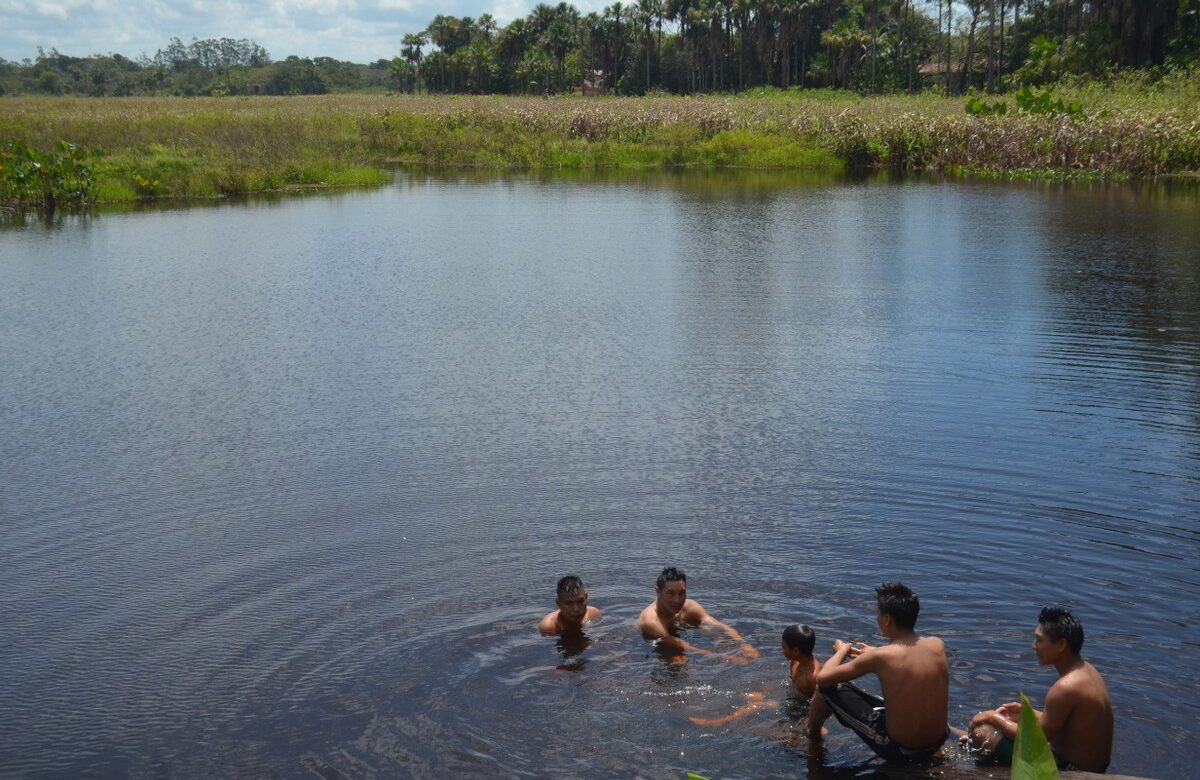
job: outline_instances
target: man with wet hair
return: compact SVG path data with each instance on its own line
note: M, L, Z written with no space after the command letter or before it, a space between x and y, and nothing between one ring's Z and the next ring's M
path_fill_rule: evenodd
M547 636L556 635L562 636L582 634L582 626L602 615L599 609L588 604L588 592L581 579L574 575L568 575L561 578L557 585L556 605L558 609L546 615L540 622L538 628L540 633Z
M878 755L888 761L900 763L923 763L936 757L949 733L947 724L949 671L944 643L940 638L915 634L915 626L920 606L916 594L902 583L894 582L876 588L878 628L889 641L885 646L875 647L863 643L853 646L842 640L834 641L834 654L825 662L817 676L820 697L814 699L808 723L810 739L820 739L823 733L822 724L832 713L840 723L852 730ZM882 698L866 692L849 682L869 673L877 675L882 689Z
M1080 655L1085 635L1081 624L1066 608L1048 606L1040 612L1032 646L1039 664L1055 666L1059 677L1046 694L1044 710L1035 712L1060 768L1102 773L1107 770L1111 755L1114 720L1111 702L1104 680L1098 671ZM996 709L978 713L971 720L966 737L982 759L1010 765L1020 717L1020 702L1010 702Z
M637 620L637 625L645 639L654 642L659 647L677 656L685 652L719 656L727 660L743 665L759 655L756 649L751 645L732 627L714 618L697 602L687 597L686 576L684 572L674 567L665 567L656 580L656 600L644 609ZM693 645L680 638L679 631L683 625L718 628L730 639L739 644L740 654L722 654Z

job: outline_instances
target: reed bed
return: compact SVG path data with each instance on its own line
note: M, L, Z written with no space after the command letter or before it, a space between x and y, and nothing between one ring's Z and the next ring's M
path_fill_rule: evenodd
M1200 170L1200 98L1189 85L1166 92L1132 88L1112 93L1082 85L1077 92L1085 101L1084 117L1014 113L1001 116L967 116L961 99L930 95L862 98L846 93L796 92L697 97L577 98L346 95L236 98L6 98L0 101L0 139L14 138L40 148L64 140L102 150L96 169L102 200L215 195L297 187L373 184L385 179L384 162L493 168L726 167L835 170L843 166L1047 176L1159 176Z

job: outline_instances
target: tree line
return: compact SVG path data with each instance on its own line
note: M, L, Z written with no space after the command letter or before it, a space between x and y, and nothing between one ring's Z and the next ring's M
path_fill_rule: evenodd
M405 90L440 92L557 93L588 83L624 95L655 90L679 93L741 90L758 87L821 87L873 92L912 91L936 85L951 93L973 88L996 90L1052 81L1067 75L1104 76L1119 68L1190 67L1200 59L1200 0L799 0L633 0L584 15L568 3L537 5L529 15L500 28L489 14L478 18L437 15L424 30L403 36L401 52L392 65L393 80Z
M763 87L850 89L865 93L912 91L934 87L951 94L976 89L999 91L1026 84L1049 83L1070 75L1102 78L1116 70L1187 68L1200 64L1200 0L634 0L585 14L569 3L539 4L526 16L501 27L489 13L476 18L437 14L425 29L402 36L399 57L363 65L323 57L274 60L255 42L225 38L171 42L152 57L127 58L117 54L72 57L53 50L17 64L0 59L0 93L111 95L167 95L316 94L335 91L394 90L411 92L555 94L587 86L619 94L721 92Z
M264 47L248 39L193 39L188 45L175 38L153 55L131 59L116 53L75 58L52 49L48 53L39 48L37 58L16 63L0 59L0 93L105 96L161 95L191 96L320 94L331 92L389 88L391 62L385 59L365 66L328 57L306 58L291 56L275 62Z

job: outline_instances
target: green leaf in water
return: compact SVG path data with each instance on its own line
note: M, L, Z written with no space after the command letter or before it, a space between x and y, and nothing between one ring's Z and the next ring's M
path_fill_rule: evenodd
M1033 709L1023 693L1019 695L1021 700L1021 713L1017 736L1015 742L1011 776L1012 780L1057 780L1059 773L1051 749Z
M687 772L687 780L708 780L708 779L698 774L691 772Z

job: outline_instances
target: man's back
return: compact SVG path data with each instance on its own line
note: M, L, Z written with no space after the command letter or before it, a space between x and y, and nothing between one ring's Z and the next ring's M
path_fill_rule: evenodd
M886 711L887 730L893 740L907 747L916 748L927 746L944 739L947 731L948 699L948 664L943 641L936 637L923 637L913 634L871 651L878 654L875 671L880 680Z
M1047 694L1044 718L1061 721L1061 727L1051 740L1052 747L1061 758L1080 770L1103 773L1107 768L1110 760L1113 731L1113 711L1107 688L1100 673L1090 663L1085 663L1058 679Z

